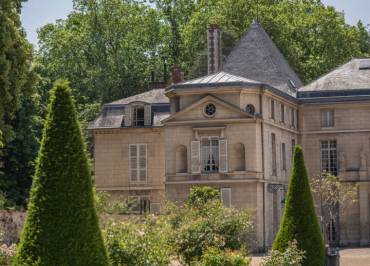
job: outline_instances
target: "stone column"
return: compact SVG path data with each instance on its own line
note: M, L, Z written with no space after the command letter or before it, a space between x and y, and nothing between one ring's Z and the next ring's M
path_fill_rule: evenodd
M369 226L370 222L369 217L369 188L368 183L360 183L359 186L359 196L360 216L360 245L367 245L370 243L369 234Z

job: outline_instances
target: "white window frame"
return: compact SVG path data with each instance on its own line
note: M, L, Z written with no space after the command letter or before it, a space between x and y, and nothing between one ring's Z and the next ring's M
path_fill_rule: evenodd
M130 183L147 183L147 175L148 161L148 157L147 144L143 143L139 143L135 144L129 144L129 171ZM140 146L144 146L145 148L145 181L140 181L140 171L144 169L141 169L140 167ZM137 153L136 156L136 177L137 178L133 179L132 172L132 166L131 147L136 146Z
M201 171L203 173L219 173L220 163L220 137L216 135L212 135L208 136L201 136L200 141L200 153ZM209 140L211 145L212 141L213 140L217 140L218 144L218 151L216 155L217 155L218 159L217 162L218 160L217 170L215 171L205 171L205 166L203 163L203 156L202 141L205 140ZM210 146L210 150L212 153L212 147L214 146Z
M321 126L322 128L326 128L335 127L335 113L334 109L322 109L320 110Z
M220 194L221 200L224 206L230 208L231 208L232 205L231 200L231 188L221 188L220 190ZM229 206L226 206L224 201L223 200L223 191L228 191L229 195L228 193L229 197Z
M331 139L329 140L321 140L320 143L320 160L321 172L327 171L334 175L338 175L338 154L337 156L338 150L338 145L336 140ZM327 160L328 164L328 169L324 169L324 159ZM335 159L331 158L332 151L333 152L335 152ZM324 142L327 142L327 145L324 149L323 146ZM335 148L331 147L332 143L335 143ZM323 153L326 152L327 156L325 159Z

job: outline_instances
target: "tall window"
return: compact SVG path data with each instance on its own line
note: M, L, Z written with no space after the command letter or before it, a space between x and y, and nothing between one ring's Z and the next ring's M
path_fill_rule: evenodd
M146 182L147 176L147 145L145 144L130 144L129 147L130 177L131 182Z
M337 175L337 144L335 140L324 140L326 141L321 141L321 171L323 172L325 171L330 173L334 175Z
M270 101L270 117L271 119L275 119L275 102L272 98Z
M296 146L296 142L295 139L292 139L292 151L291 149L292 154L292 158L293 158L295 146Z
M203 137L201 141L201 152L202 166L203 172L218 172L219 168L219 139L216 137Z
M220 191L221 196L221 200L224 206L227 207L231 207L231 188L221 188Z
M334 119L334 110L321 110L321 127L334 127L335 124Z
M276 152L276 137L274 133L272 133L271 136L271 140L272 148L271 152L272 158L272 175L275 176L277 175L277 169Z
M282 155L281 153L282 159L282 170L286 170L286 147L285 143L282 143L281 146L281 151Z
M280 121L283 123L285 123L285 108L283 104L281 104L280 107Z
M295 115L296 113L294 108L291 108L291 126L294 127L296 126L296 115Z
M133 126L144 126L145 122L145 118L144 115L145 111L144 110L144 106L137 106L133 107Z
M128 203L129 211L133 212L134 213L140 213L140 214L149 212L150 210L150 201L149 196L146 196L139 195L135 196L129 196L128 199Z

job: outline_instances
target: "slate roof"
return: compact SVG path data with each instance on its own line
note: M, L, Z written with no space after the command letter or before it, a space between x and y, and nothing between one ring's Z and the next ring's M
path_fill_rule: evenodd
M250 79L256 80L274 87L291 95L294 95L295 93L289 80L293 81L294 85L298 88L303 85L301 81L274 43L259 23L254 22L236 47L234 47L224 62L223 70L229 73Z
M341 66L326 74L318 79L303 87L299 89L299 92L316 91L324 91L347 90L370 89L370 58L365 58L361 59L353 59L349 62ZM367 66L368 70L365 66ZM359 69L362 67L363 69Z
M108 105L127 104L131 103L132 102L140 101L148 103L169 103L169 98L164 94L165 90L165 89L152 89L152 90L125 98L109 103Z

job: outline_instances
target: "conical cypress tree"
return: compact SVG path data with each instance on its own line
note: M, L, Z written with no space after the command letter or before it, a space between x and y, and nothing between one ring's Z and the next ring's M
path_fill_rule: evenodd
M310 188L304 161L303 151L300 146L296 146L294 153L294 157L292 173L290 178L286 200L286 205L279 231L273 245L273 249L283 252L287 248L289 241L297 240L299 249L305 251L305 257L303 265L321 266L325 264L325 250L322 236L316 214L313 199Z
M58 81L52 90L46 122L44 127L41 145L37 160L36 170L31 190L27 217L15 259L14 265L74 265L78 266L107 265L107 255L102 238L94 205L92 182L88 160L86 155L85 148L69 87L66 81Z

